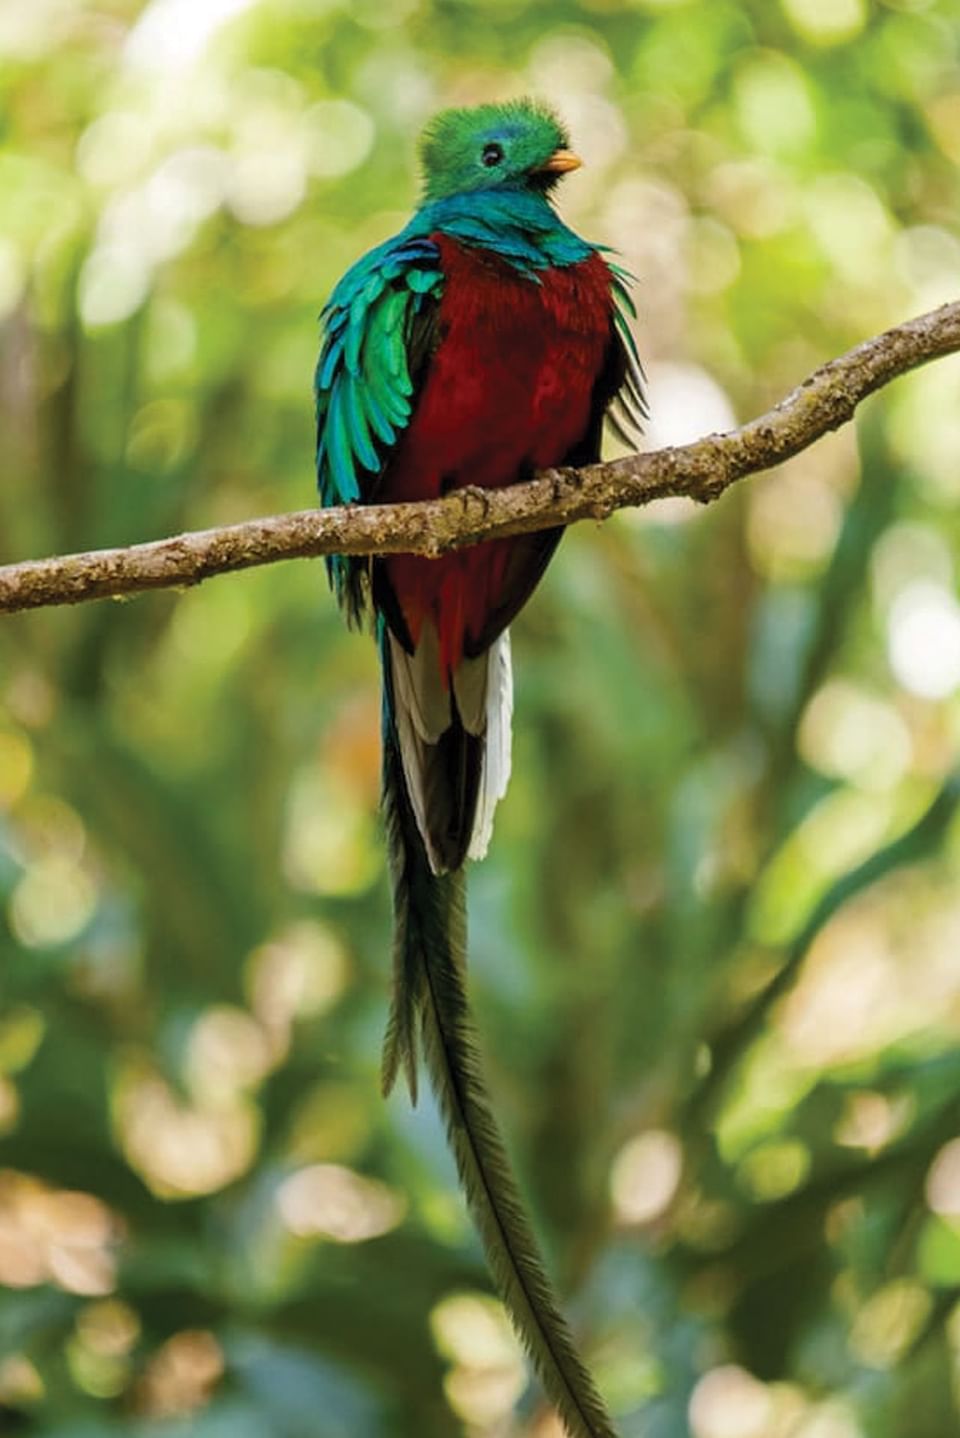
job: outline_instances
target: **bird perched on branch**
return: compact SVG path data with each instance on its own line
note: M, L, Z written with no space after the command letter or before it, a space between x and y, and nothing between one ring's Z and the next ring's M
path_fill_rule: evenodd
M629 442L644 412L641 372L626 315L634 313L621 269L563 223L551 203L556 183L581 164L554 112L539 103L522 100L440 113L420 141L424 183L421 204L404 230L360 258L339 282L323 312L324 340L316 374L318 479L322 503L426 501L465 487L497 488L523 481L545 466L586 464L598 459L605 416ZM401 1070L416 1100L418 1054L422 1051L445 1118L464 1186L504 1299L570 1432L596 1438L614 1432L556 1306L510 1173L481 1079L464 988L464 863L485 854L510 771L512 680L508 626L534 590L562 534L556 529L483 543L434 559L408 555L333 558L328 567L337 598L354 622L371 608L382 668L383 792L395 912L394 993L384 1050L383 1087L388 1092Z

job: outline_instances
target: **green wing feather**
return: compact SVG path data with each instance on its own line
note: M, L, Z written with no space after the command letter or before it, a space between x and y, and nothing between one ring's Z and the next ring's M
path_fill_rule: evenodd
M438 249L430 239L399 236L367 254L343 277L322 314L325 336L315 375L318 486L323 506L346 504L370 498L389 456L409 418L414 387L406 357L415 327L431 320L423 302L438 300L443 288ZM339 602L346 608L351 618L358 619L365 603L368 561L335 555L327 561L328 572Z

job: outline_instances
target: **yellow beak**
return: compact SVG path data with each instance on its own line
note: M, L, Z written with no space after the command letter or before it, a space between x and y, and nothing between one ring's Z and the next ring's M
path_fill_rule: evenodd
M558 173L566 173L580 168L584 162L573 151L561 148L556 150L540 168L541 172Z

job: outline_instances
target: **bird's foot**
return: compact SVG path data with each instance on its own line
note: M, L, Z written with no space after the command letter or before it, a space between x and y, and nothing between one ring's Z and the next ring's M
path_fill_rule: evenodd
M565 497L570 498L570 490L579 491L582 486L579 469L569 466L565 466L561 468L552 468L546 471L542 477L549 480L551 484L551 496L554 504L559 504Z
M488 491L478 485L465 485L456 491L461 500L465 516L471 512L471 505L479 508L480 517L485 520L489 514L490 498Z

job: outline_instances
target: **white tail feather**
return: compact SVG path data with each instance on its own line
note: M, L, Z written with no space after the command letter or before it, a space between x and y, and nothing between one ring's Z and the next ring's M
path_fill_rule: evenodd
M509 631L504 631L487 652L486 737L480 790L468 854L471 859L482 859L485 855L492 835L494 812L497 804L506 792L511 772L511 742L513 699L512 664Z
M466 732L484 738L482 772L467 857L483 859L491 839L495 807L506 791L511 769L512 675L509 633L505 631L482 656L462 660L452 678L453 696L442 675L436 627L428 621L423 624L416 651L411 656L391 634L389 640L390 660L394 683L397 733L408 797L434 873L441 873L445 865L432 840L427 815L431 798L427 791L430 768L427 755L449 727L453 718L452 696Z
M427 815L429 798L425 787L426 757L430 747L438 742L451 723L452 713L449 690L442 680L437 633L432 623L424 622L418 646L411 656L391 633L389 637L390 659L394 682L396 713L395 717L403 770L410 803L434 873L440 873L445 866L431 839Z
M428 620L423 623L416 650L410 655L390 633L389 641L398 712L405 725L410 724L425 743L436 744L452 721L449 691L442 677L439 653L439 642L436 627Z

